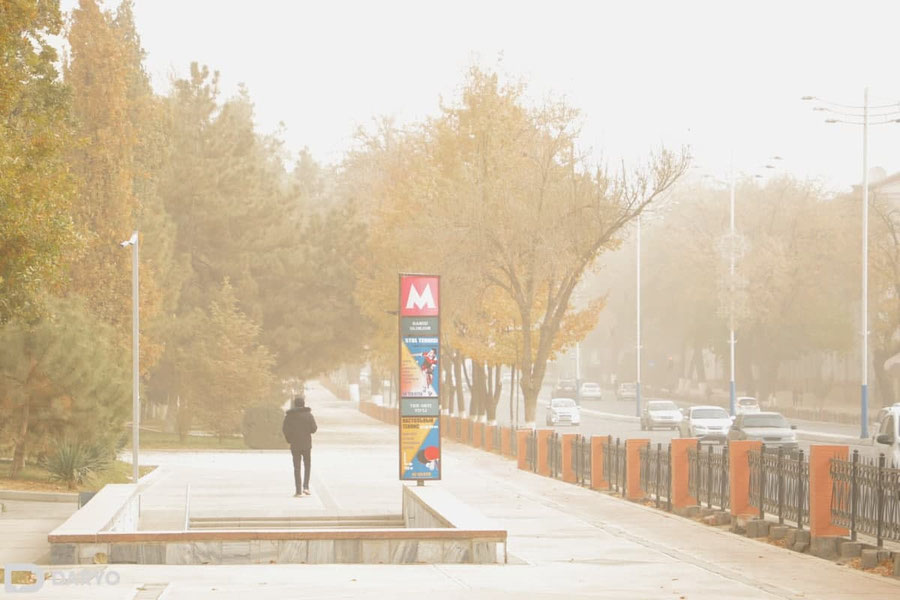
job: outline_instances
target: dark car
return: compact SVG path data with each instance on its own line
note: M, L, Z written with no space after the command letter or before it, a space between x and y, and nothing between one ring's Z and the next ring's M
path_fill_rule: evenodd
M552 393L552 397L557 398L566 398L577 399L578 396L577 391L577 386L575 380L560 379L558 382Z

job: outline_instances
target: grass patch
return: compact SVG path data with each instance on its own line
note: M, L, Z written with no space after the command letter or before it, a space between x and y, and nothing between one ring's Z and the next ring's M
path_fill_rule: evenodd
M83 485L78 486L73 490L69 490L66 484L52 481L48 472L39 465L27 462L15 480L9 477L12 465L12 460L0 460L0 489L31 491L60 492L97 491L107 484L122 483L131 483L132 467L130 463L115 460L108 469L92 475ZM155 466L141 466L139 471L141 477L154 470Z
M176 433L171 433L141 430L139 445L141 449L151 450L155 449L159 450L192 449L219 450L225 449L230 450L238 449L243 450L247 449L242 436L224 437L188 435L182 441ZM131 451L130 436L124 450Z

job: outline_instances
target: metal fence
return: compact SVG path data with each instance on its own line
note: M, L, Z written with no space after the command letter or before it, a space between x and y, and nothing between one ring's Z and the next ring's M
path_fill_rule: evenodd
M518 455L518 430L510 427L510 445L511 455L517 457Z
M885 466L885 458L882 453L877 461L867 460L860 460L858 451L854 450L851 460L832 458L830 467L833 484L832 493L831 516L832 523L849 528L854 541L860 532L875 537L879 547L883 546L884 539L900 541L900 468L889 468Z
M786 520L793 521L800 528L809 523L809 465L802 450L790 454L779 448L774 452L763 447L749 452L750 480L750 505L758 509L761 519L767 513L777 516L780 524Z
M499 425L492 428L492 441L491 448L493 452L498 453L502 453L502 429Z
M550 471L550 477L559 479L562 474L562 436L555 431L550 434L548 441L548 464Z
M641 488L645 493L654 497L657 509L665 499L666 509L671 511L671 444L664 451L660 442L654 448L648 444L640 449L640 468Z
M575 476L576 483L582 486L591 486L591 463L592 459L591 452L591 438L578 434L574 438L572 445L571 459L572 463L571 465Z
M704 502L708 508L716 507L726 511L730 506L729 473L728 449L726 445L721 451L715 451L712 446L707 446L705 452L698 443L696 448L689 448L688 453L688 489L690 494L701 506Z
M607 476L610 490L616 490L624 495L626 483L626 456L625 447L617 437L614 444L611 435L606 438L604 446L605 467L604 472Z
M526 464L529 470L533 472L537 472L537 430L532 430L530 434L526 438Z

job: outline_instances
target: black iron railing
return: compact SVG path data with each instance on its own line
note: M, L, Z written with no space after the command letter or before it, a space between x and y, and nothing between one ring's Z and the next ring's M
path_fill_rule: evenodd
M809 465L802 450L789 453L780 448L775 451L767 450L764 446L758 450L751 450L749 454L750 480L750 505L758 509L760 518L764 518L766 513L777 516L781 524L786 520L793 521L800 528L809 523Z
M502 453L502 429L499 425L493 427L492 432L492 451L496 453Z
M561 457L562 451L562 436L555 431L550 434L547 442L548 444L548 464L551 478L560 478L562 471L562 461Z
M578 434L574 437L571 455L572 467L575 475L576 483L582 486L591 486L591 438Z
M537 472L537 431L533 429L526 438L526 463L529 469L533 472Z
M645 494L653 498L657 508L664 504L667 510L671 510L671 444L664 450L661 443L657 443L655 448L649 445L640 448L641 469L640 467L641 488Z
M860 459L858 451L854 450L851 460L832 458L830 467L833 484L832 493L831 517L832 523L849 528L852 540L856 540L857 534L861 533L875 537L878 546L882 547L885 539L900 541L900 468L886 468L884 454L880 455L877 461Z
M625 494L626 478L626 456L625 447L619 438L616 438L614 444L611 435L606 439L604 451L605 465L604 471L607 477L609 484L609 489Z
M517 457L518 455L518 436L517 434L518 430L510 427L510 447L512 456Z
M715 507L726 511L730 506L729 475L728 446L724 446L720 452L716 450L711 446L707 446L704 451L698 442L697 447L688 449L688 489L690 494L701 505L705 503L707 507Z

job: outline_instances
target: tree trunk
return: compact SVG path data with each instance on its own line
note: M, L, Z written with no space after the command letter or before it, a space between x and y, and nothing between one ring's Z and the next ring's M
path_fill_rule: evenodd
M440 389L440 404L442 412L450 412L454 393L452 380L451 376L452 364L444 360L439 361L440 369L439 375L442 379ZM444 357L452 355L446 348L442 352Z
M497 418L497 408L502 390L502 384L501 377L502 367L498 365L491 368L492 375L491 379L492 383L487 405L487 419L489 423L496 424Z
M10 476L13 479L17 478L24 466L25 452L27 439L30 410L30 399L26 393L24 396L24 402L22 408L22 418L18 434L14 448L13 461Z
M472 360L472 373L470 385L471 398L470 401L469 413L470 417L478 417L484 414L485 394L485 380L484 365L478 361Z
M509 392L509 416L511 426L514 422L514 405L515 401L514 396L514 392L516 384L516 377L517 365L511 365L510 387Z
M176 418L176 423L179 441L184 442L190 430L192 418L188 404L186 400L179 398L178 401L178 408Z
M456 406L456 414L459 416L463 416L465 409L465 402L463 382L463 368L461 355L458 351L454 351L453 358L454 375L456 396L457 401Z

